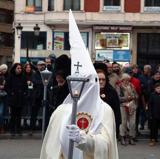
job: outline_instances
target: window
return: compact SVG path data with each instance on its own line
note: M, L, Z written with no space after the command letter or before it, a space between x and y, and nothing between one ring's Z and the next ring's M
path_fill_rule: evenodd
M145 0L145 4L144 11L147 12L159 12L160 10L160 0Z
M3 10L1 8L0 13L0 23L3 23L12 24L13 20L13 13L11 11Z
M13 34L0 32L0 47L13 47L14 39Z
M76 10L80 10L80 0L64 0L64 10L70 10L68 9Z
M138 63L139 65L150 64L154 66L155 65L159 64L159 60L160 54L159 56L160 50L160 33L138 33L137 40L137 57Z
M69 37L69 33L67 32L53 32L53 39L54 37L53 42L53 49L56 50L70 50ZM87 32L81 32L81 35L84 42L87 48L88 48L88 41L89 33Z
M34 7L34 10L37 11L42 11L42 0L26 0L26 6L29 7Z
M54 0L48 0L48 11L53 11L54 9Z
M104 0L104 5L107 6L120 6L120 0Z
M35 36L34 33L35 32L22 32L22 37L21 35L22 41L21 39L22 43L21 41L21 47L22 49L26 49L28 47L30 49L37 49L42 50L46 49L46 32L40 32L40 35L39 36Z
M145 6L151 6L155 7L156 6L160 7L160 0L145 0Z
M116 10L120 10L121 9L120 6L120 0L104 0L104 10L114 10L112 11Z

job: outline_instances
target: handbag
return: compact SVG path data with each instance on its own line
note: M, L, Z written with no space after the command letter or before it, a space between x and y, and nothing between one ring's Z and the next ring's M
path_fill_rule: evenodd
M133 115L133 114L136 110L135 102L132 100L132 101L125 103L125 105L124 106L126 111L129 115Z

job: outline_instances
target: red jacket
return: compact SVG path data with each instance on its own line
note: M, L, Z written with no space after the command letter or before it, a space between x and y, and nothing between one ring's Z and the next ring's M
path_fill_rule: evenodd
M132 77L131 77L130 81L134 87L139 97L141 94L141 87L140 80L136 79L138 78Z

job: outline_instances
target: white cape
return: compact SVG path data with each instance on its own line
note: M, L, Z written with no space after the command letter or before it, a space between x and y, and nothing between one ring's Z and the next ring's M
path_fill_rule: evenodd
M101 104L101 108L103 108L104 115L103 115L101 123L101 129L100 127L98 131L93 134L89 132L87 135L87 142L85 142L79 145L76 146L83 151L83 157L80 159L118 159L117 141L116 140L115 127L114 116L113 112L109 106L102 102ZM66 104L61 104L57 109L52 115L50 121L48 128L46 132L41 151L40 159L64 159L61 149L60 137L61 131L61 127L63 120L68 112L68 105ZM90 143L92 147L93 145L95 149L87 151L87 146L88 148ZM73 159L77 159L78 157L77 158L73 158Z

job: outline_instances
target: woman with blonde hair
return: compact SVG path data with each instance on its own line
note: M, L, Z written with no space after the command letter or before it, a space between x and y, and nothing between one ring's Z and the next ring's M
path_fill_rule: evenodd
M135 135L135 127L136 109L137 105L136 102L137 98L137 94L135 90L133 85L130 82L130 77L127 73L123 73L121 79L121 81L119 85L118 90L117 89L120 99L121 107L120 105L121 112L122 122L120 126L120 130L121 142L122 145L126 145L127 144L126 140L128 135L129 135L129 144L133 145L135 144L133 138ZM127 133L127 128L129 129Z

